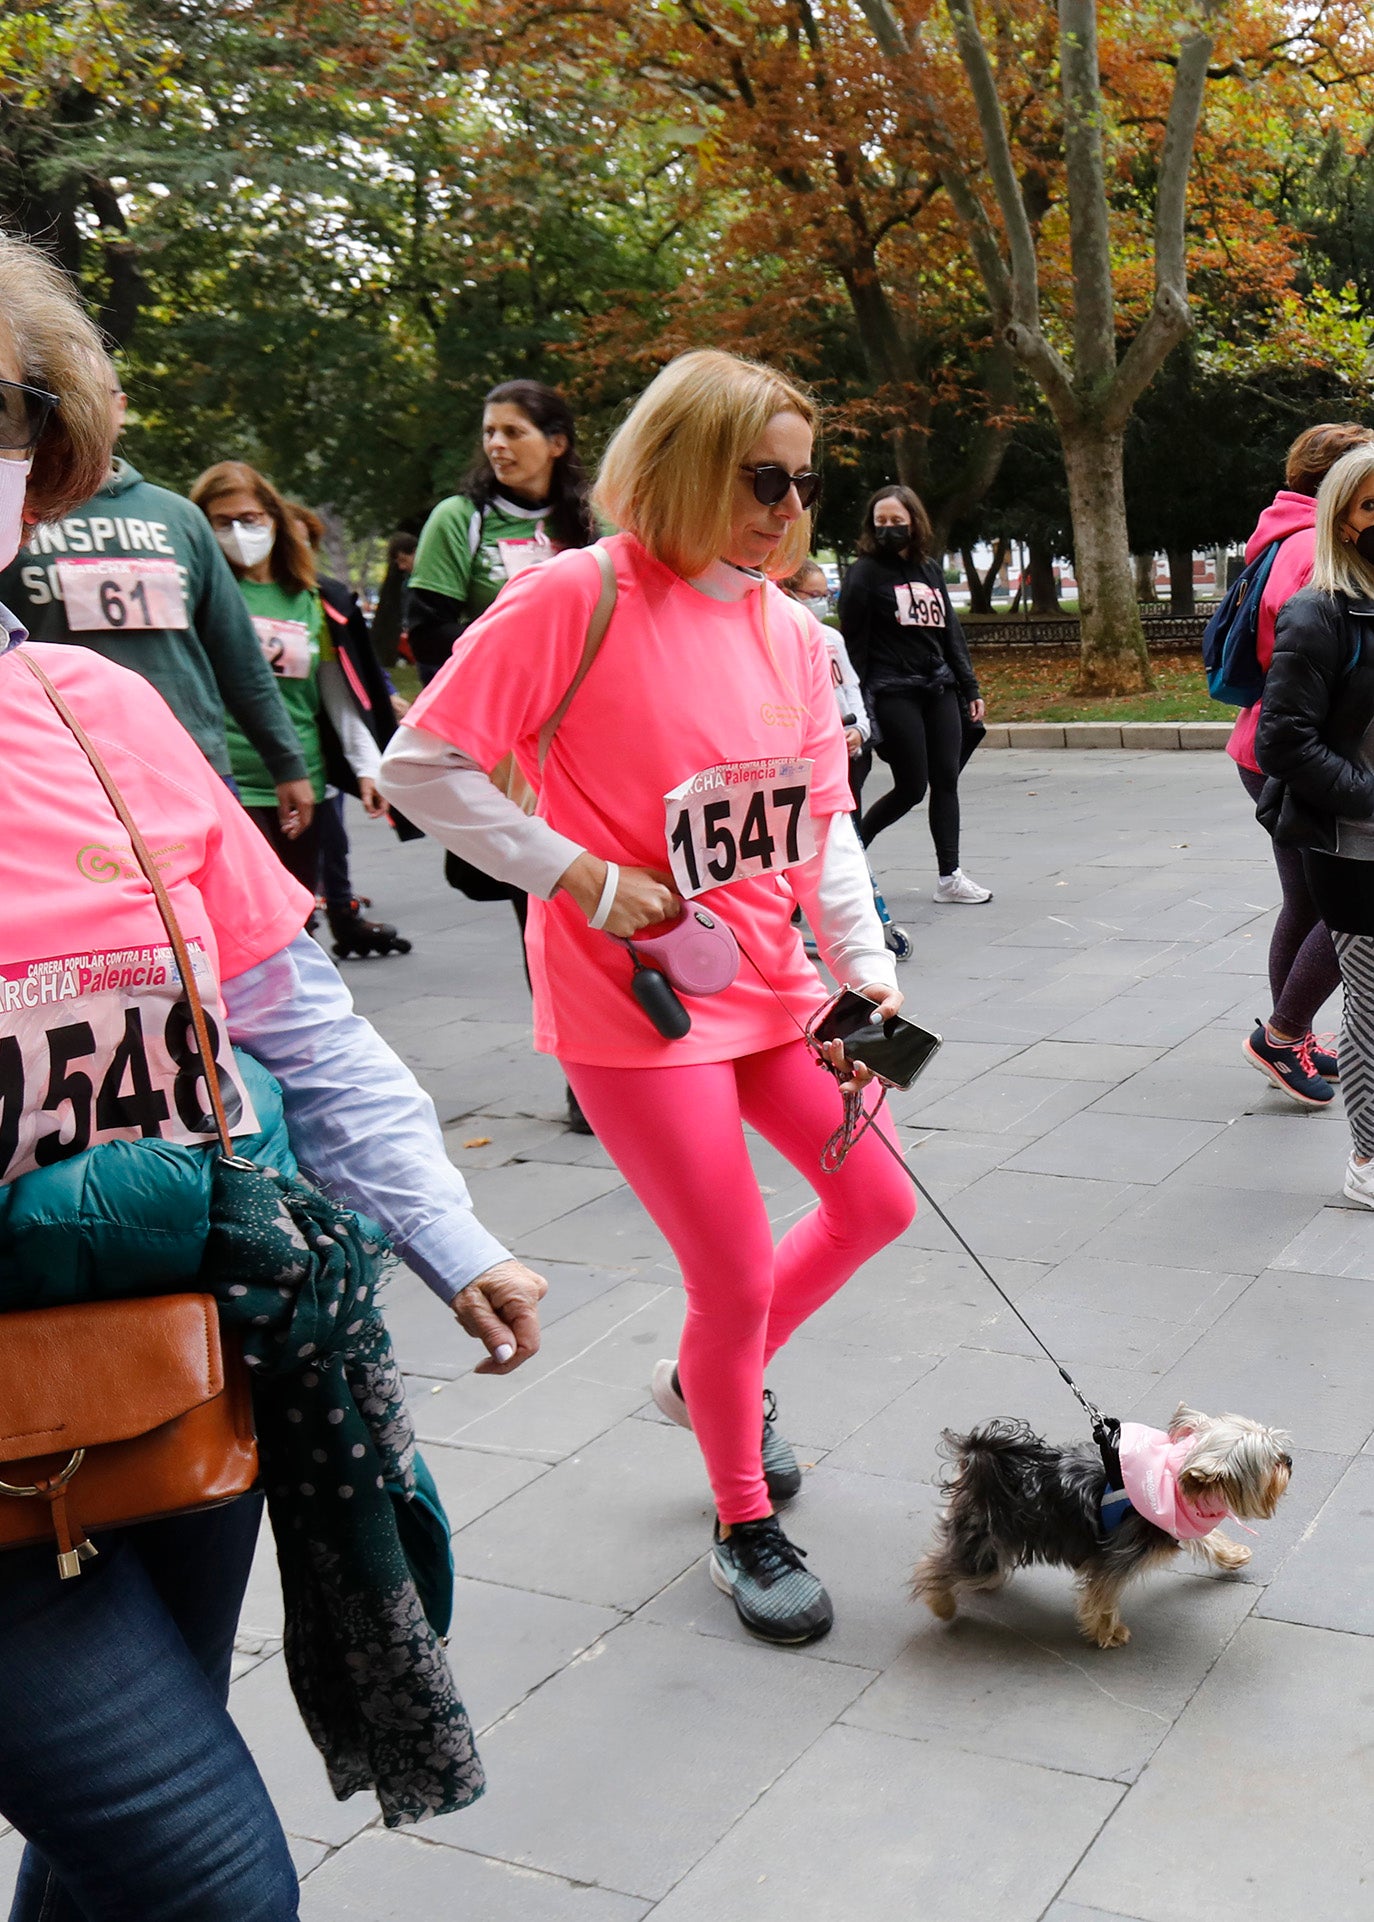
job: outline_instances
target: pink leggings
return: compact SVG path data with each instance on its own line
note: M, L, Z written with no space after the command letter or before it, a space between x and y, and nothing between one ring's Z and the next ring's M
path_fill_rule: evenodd
M761 1470L761 1395L765 1365L793 1333L870 1257L903 1232L915 1215L915 1193L907 1177L871 1131L861 1139L837 1173L822 1172L819 1153L842 1116L838 1091L799 1041L735 1060L660 1068L613 1068L563 1062L564 1072L595 1133L672 1247L681 1269L688 1303L678 1357L679 1376L722 1522L729 1524L758 1518L772 1511ZM820 1204L792 1225L776 1246L743 1133L747 1120L815 1187ZM887 1113L877 1125L895 1140Z

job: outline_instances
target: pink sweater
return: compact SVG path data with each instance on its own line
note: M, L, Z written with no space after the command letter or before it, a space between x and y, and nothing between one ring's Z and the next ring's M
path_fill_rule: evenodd
M1315 497L1280 489L1271 505L1263 512L1244 552L1247 565L1276 539L1283 541L1267 579L1260 605L1256 653L1261 667L1267 673L1273 656L1276 615L1288 599L1309 583L1313 567L1315 540ZM1226 749L1240 766L1261 773L1253 747L1262 703L1241 710Z
M1132 1422L1122 1422L1119 1451L1124 1486L1135 1510L1178 1541L1201 1539L1229 1517L1225 1506L1212 1506L1188 1497L1179 1488L1178 1477L1195 1444L1195 1436L1186 1433L1173 1442L1167 1433Z

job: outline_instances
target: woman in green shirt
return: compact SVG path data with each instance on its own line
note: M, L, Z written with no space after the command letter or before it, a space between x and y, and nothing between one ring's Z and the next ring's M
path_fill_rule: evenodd
M234 572L300 742L315 798L317 817L306 824L296 814L279 821L271 777L260 756L230 716L225 718L231 768L241 801L287 868L313 893L318 889L318 809L327 788L321 717L331 723L355 776L364 809L373 817L386 811L374 784L380 758L377 746L350 696L322 612L312 551L275 488L249 464L224 461L202 473L189 496L205 515Z
M589 502L589 483L576 449L576 430L571 410L560 392L532 380L514 380L491 389L484 402L481 451L458 493L440 502L424 525L409 582L409 643L423 684L446 663L458 634L493 602L506 580L564 548L590 545L599 535Z

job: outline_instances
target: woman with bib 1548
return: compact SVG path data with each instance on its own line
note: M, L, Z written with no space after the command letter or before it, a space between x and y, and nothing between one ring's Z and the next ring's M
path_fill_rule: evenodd
M751 1631L774 1641L805 1642L831 1626L831 1600L777 1522L775 1504L796 1492L801 1476L762 1396L765 1363L863 1262L907 1227L914 1208L907 1180L871 1130L836 1173L821 1173L820 1155L839 1118L839 1102L798 1032L825 997L790 917L801 903L834 975L894 1014L901 1001L851 817L847 761L822 628L774 585L807 553L815 410L806 395L773 371L709 350L681 356L644 393L606 452L595 499L621 531L599 550L565 553L513 581L412 708L385 755L380 786L410 818L476 865L528 889L536 1048L557 1056L597 1135L670 1243L682 1270L688 1304L678 1357L655 1371L654 1400L698 1437L718 1510L711 1569ZM634 963L622 939L669 921L698 896L737 940L744 963L725 990L691 999L691 1032L666 1040L630 990ZM743 1134L748 1121L815 1186L820 1203L775 1244ZM525 816L486 777L510 749L541 791L537 815ZM610 559L616 599L600 649L548 740L547 731L581 668Z

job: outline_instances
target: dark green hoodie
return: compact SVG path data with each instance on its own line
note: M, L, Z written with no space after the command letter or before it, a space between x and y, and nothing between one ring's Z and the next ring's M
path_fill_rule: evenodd
M83 644L154 684L220 775L230 775L224 716L227 709L260 754L276 782L301 779L307 771L300 743L263 653L234 576L202 512L181 497L148 483L122 459L96 497L58 523L36 527L12 565L0 575L0 599L40 642ZM57 568L64 561L101 559L174 560L181 576L188 624L183 628L70 629Z

